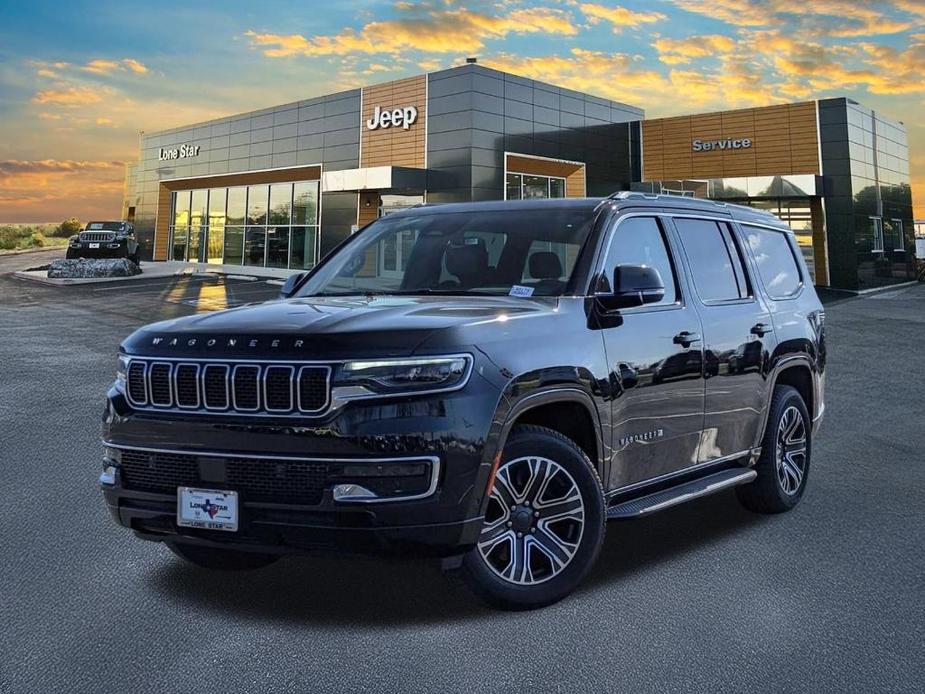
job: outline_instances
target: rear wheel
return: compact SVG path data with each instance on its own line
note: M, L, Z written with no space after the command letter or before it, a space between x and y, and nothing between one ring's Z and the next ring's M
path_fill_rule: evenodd
M507 441L487 509L485 523L476 546L464 557L463 574L470 588L489 604L504 609L532 609L552 604L572 592L595 562L604 539L605 505L601 483L593 466L581 449L569 439L550 429L531 425L516 427Z
M799 502L805 490L809 471L811 452L811 420L805 403L797 390L789 386L778 386L774 391L762 448L762 453L756 465L757 477L753 482L736 488L737 495L741 503L749 510L760 513L778 513L790 510Z
M210 547L183 543L168 542L167 545L174 554L188 562L200 567L212 570L233 571L257 569L273 563L279 559L278 555L260 553Z

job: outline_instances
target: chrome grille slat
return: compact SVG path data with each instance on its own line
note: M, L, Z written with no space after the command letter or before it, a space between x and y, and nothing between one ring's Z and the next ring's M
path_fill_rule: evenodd
M126 394L129 404L135 409L153 411L174 411L263 416L280 416L319 415L327 411L330 403L330 381L332 367L326 364L274 361L261 362L255 361L239 362L214 359L168 360L152 358L131 358L126 370Z

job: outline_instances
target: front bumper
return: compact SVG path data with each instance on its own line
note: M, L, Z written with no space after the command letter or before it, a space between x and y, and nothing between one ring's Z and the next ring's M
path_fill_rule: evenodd
M199 477L179 485L239 492L239 529L235 532L193 529L176 525L176 488L171 481L157 489L140 487L121 471L119 456L112 456L116 473L100 486L113 519L145 539L206 544L264 552L301 552L325 550L341 553L389 553L425 556L448 556L464 552L474 545L483 522L484 495L494 455L491 432L498 393L478 379L464 390L405 401L358 401L327 417L310 421L241 417L233 419L203 415L163 415L133 411L119 389L110 389L103 425L104 446L125 451L178 454L194 461ZM432 462L432 484L416 487L416 493L401 493L397 499L384 495L376 500L344 500L335 498L335 478L343 482L347 470L329 471L340 466L377 462L402 464L426 459ZM285 478L286 473L275 468L282 460L318 464L331 474L312 498L281 498L274 489L268 491L258 476L258 494L239 484L242 460L254 465L244 471ZM152 480L162 480L152 457Z
M89 243L80 242L76 245L68 245L67 254L74 258L123 258L129 256L126 244L100 242L98 248L91 248Z
M103 485L103 495L111 515L117 523L134 531L137 536L146 540L179 542L267 553L331 552L341 554L393 554L405 556L448 556L464 552L475 543L483 521L481 516L452 522L405 525L395 525L389 514L372 507L326 510L298 505L242 502L239 511L239 530L235 532L204 530L178 526L176 522L176 496L129 491L117 485Z

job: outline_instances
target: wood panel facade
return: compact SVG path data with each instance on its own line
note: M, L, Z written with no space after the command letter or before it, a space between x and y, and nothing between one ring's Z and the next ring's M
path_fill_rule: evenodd
M506 157L506 172L564 178L566 197L580 198L586 196L586 168L584 163L570 161L539 158L508 153Z
M643 120L642 127L643 180L649 181L810 174L821 174L816 109L816 101L659 119ZM751 146L694 151L694 141L712 142L747 139Z
M391 166L402 166L416 168L425 168L426 155L427 83L426 74L364 88L362 92L361 126L361 156L360 167ZM380 127L371 131L366 125L378 106L382 111L413 106L418 110L416 120L406 129L402 126Z
M236 173L163 181L159 183L153 249L153 260L169 260L169 228L171 224L171 193L175 191L221 187L230 187L246 185L320 180L322 167L318 165L310 165L272 170Z

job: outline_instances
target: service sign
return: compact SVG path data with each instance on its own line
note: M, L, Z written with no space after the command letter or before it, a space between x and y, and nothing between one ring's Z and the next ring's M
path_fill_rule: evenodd
M753 140L749 138L743 138L739 139L729 139L706 141L699 139L692 140L692 148L694 152L722 150L731 150L752 148Z

